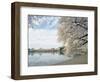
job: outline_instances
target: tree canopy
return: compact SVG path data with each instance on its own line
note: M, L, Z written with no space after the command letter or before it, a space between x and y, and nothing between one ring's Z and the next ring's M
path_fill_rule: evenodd
M82 51L84 47L85 50L87 47L88 39L87 41L88 37L88 18L86 17L61 17L59 21L58 30L58 41L63 43L64 47L65 45L65 50L67 53L76 52L77 52L78 49L80 52L80 49L82 49L81 52ZM84 46L85 44L85 48Z

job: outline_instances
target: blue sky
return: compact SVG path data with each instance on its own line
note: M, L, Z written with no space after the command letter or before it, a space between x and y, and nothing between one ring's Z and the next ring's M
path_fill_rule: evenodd
M38 29L56 29L58 24L59 18L61 17L51 16L38 16L32 15L28 15L28 22L29 28Z

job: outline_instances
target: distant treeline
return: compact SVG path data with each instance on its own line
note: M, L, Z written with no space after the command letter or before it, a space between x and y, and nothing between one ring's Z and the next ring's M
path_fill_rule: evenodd
M35 52L58 52L60 50L58 49L53 48L49 49L45 49L39 48L41 49L37 49L31 48L33 49L28 49L28 51Z

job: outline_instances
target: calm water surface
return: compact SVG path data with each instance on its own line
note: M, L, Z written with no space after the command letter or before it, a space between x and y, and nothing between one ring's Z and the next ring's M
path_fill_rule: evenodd
M77 60L81 61L79 63L81 63L81 62L85 64L86 62L87 64L87 59L86 61L87 56L85 55L71 55L69 56L62 54L55 52L57 53L42 53L36 52L34 53L30 52L28 56L28 66L43 66L56 65L61 65L73 63L73 65L76 61L78 63L78 61Z

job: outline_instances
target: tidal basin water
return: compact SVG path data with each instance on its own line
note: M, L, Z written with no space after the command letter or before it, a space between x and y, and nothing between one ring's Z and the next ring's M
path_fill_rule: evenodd
M67 55L58 53L54 53L48 52L49 53L45 52L41 52L43 53L38 52L32 53L34 52L29 52L28 57L28 64L29 68L31 66L44 66L59 65L64 65L79 64L86 64L88 63L87 59L88 60L86 53L85 55L75 54L77 55Z

